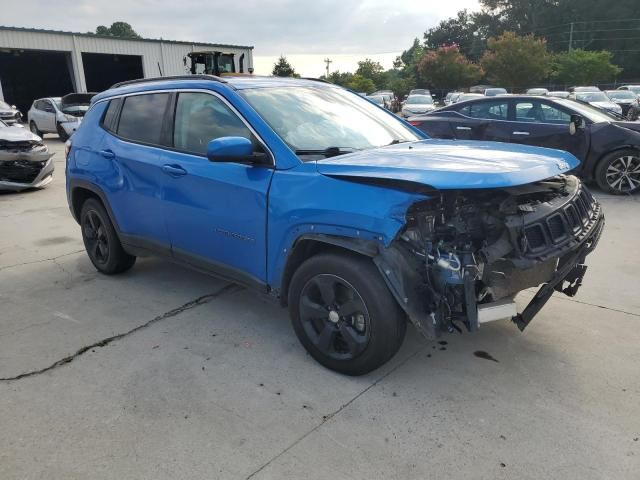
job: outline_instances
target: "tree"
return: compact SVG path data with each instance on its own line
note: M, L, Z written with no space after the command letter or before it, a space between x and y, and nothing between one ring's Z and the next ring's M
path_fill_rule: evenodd
M533 35L519 36L512 32L506 32L499 37L487 39L487 50L481 60L481 65L487 74L489 81L497 85L512 88L520 88L534 84L546 78L550 71L550 57L547 52L545 39L536 39Z
M424 44L427 49L434 49L443 46L455 44L465 56L477 61L485 50L484 41L481 37L477 35L478 27L475 22L476 14L470 14L466 9L458 12L456 17L441 21L437 26L427 30L424 34Z
M122 38L131 38L138 39L143 37L136 33L130 24L126 22L119 21L113 23L108 27L101 25L96 28L96 35L110 36Z
M418 71L430 87L452 89L469 86L475 83L484 75L481 67L472 63L462 54L457 46L453 45L451 46L444 46L426 53L420 61L418 65Z
M610 52L604 51L592 52L579 49L576 49L571 51L557 54L553 57L552 64L553 71L552 76L559 82L566 85L589 85L608 82L616 77L623 70L611 62L612 56Z
M295 71L293 67L290 65L285 56L281 55L278 60L274 65L272 72L272 75L280 77L294 77L298 76Z
M326 75L322 75L320 78L334 84L342 86L346 86L352 80L353 74L349 72L343 72L335 71L330 73L328 77Z
M348 88L357 92L361 92L370 93L376 89L376 85L374 83L370 78L366 78L358 74L354 74L349 81L344 85Z
M383 82L383 77L384 69L380 63L368 58L364 58L366 59L358 62L358 67L355 74L372 80L377 87L381 87Z

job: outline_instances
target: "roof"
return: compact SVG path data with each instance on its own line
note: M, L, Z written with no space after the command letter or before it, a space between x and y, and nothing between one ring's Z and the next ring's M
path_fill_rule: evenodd
M248 49L254 49L254 46L214 43L195 41L168 40L162 39L138 38L125 38L89 33L85 33L57 30L7 26L0 26L0 31L14 31L34 33L70 35L113 40L138 41L147 42L177 44L183 44L205 46L229 48Z
M171 77L159 77L135 80L114 85L111 89L105 91L93 97L92 102L113 96L144 91L167 90L179 88L209 88L214 84L223 84L237 90L256 88L291 86L309 86L325 88L339 88L333 84L325 82L321 80L300 78L244 75L227 75L220 77L209 75L184 75Z

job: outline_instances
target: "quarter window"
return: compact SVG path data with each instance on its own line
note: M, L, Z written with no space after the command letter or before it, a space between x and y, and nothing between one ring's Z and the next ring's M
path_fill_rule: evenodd
M127 97L125 99L118 127L118 134L124 138L142 143L155 144L161 144L162 130L163 121L169 98L169 94L165 93L159 93L157 94L146 94Z
M459 112L469 117L473 118L495 120L507 120L508 116L508 103L505 101L497 101L493 102L478 102L467 105L460 109Z
M176 107L174 132L173 139L175 148L186 152L205 155L209 141L217 138L229 136L237 136L244 137L256 143L250 131L238 116L222 101L213 95L203 93L185 92L179 94Z
M119 107L122 102L122 98L118 98L110 101L103 118L102 126L107 130L113 132L117 126L117 121L116 117Z

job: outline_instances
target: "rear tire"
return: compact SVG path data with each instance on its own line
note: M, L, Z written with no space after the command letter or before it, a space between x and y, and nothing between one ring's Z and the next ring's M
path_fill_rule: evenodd
M33 120L31 120L29 124L30 131L34 134L42 138L43 136L42 132L37 128L37 126Z
M599 187L605 192L618 195L625 194L630 194L636 191L640 188L640 151L632 149L625 149L613 152L603 157L597 164L594 174L595 179Z
M313 358L327 368L348 375L363 375L381 366L394 356L402 344L406 331L406 322L404 313L398 305L371 259L352 254L340 253L326 253L312 257L302 264L292 277L288 299L290 315L294 330L301 343Z
M128 254L123 249L114 227L103 205L97 199L91 198L83 203L81 211L80 220L84 245L91 261L98 271L108 275L121 273L130 269L136 261L136 257Z

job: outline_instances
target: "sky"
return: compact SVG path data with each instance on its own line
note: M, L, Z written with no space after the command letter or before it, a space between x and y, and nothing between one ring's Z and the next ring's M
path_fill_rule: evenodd
M97 25L109 25L115 21L127 21L142 37L246 45L254 45L254 66L257 74L269 74L278 55L285 55L296 70L304 76L318 76L325 72L324 57L332 58L331 70L352 71L357 67L357 61L366 57L380 61L386 68L390 68L393 60L403 50L409 47L414 37L421 38L424 31L464 8L475 10L479 9L477 0L274 0L270 1L250 0L233 1L225 0L186 0L170 1L148 0L24 0L18 1L0 0L1 25L83 32L94 31Z

